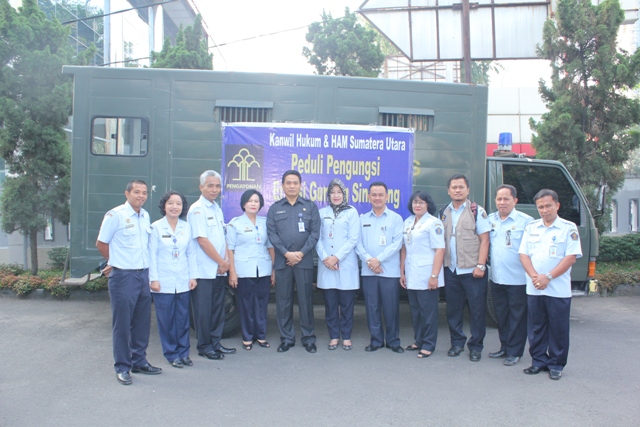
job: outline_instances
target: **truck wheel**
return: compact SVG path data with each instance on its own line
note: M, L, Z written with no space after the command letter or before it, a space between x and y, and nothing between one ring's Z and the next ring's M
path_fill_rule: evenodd
M487 288L487 304L486 309L487 315L487 319L493 322L494 326L498 326L498 321L493 300L492 290L491 285L491 281L489 281Z
M223 331L223 338L227 338L236 335L240 328L240 317L238 309L237 297L234 289L227 284L225 287L225 297L224 301L225 309L225 323ZM195 325L193 309L190 304L190 323L191 329L195 330Z

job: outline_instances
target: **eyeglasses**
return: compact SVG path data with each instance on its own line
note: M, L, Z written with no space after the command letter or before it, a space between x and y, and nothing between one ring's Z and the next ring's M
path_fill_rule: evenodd
M425 201L417 199L414 199L412 202L413 205L427 205L427 203Z

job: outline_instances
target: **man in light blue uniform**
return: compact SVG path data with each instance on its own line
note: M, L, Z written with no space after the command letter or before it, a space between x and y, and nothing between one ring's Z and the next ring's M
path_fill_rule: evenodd
M225 311L224 300L226 281L226 274L229 269L229 262L226 258L226 249L225 226L222 211L215 201L221 191L221 176L213 170L207 170L200 175L200 183L201 197L191 205L188 215L188 222L191 228L192 237L197 240L196 251L196 257L198 270L197 279L198 285L192 292L192 302L193 306L197 339L197 349L199 355L211 360L218 360L223 358L225 354L235 353L235 348L226 348L222 346L221 342L225 319Z
M569 345L569 338L571 295L571 267L582 254L579 235L576 224L558 217L557 212L560 206L556 192L548 189L543 189L533 198L541 218L531 223L526 227L519 250L521 262L527 274L528 316L528 335L532 365L523 371L527 375L535 375L542 371L549 371L549 377L554 380L559 380L567 360Z
M96 246L102 256L108 260L107 266L102 272L109 277L108 283L112 314L112 326L114 365L117 379L121 384L128 385L132 383L130 372L146 374L159 374L163 370L149 364L146 357L150 331L151 299L149 284L149 248L150 218L148 212L142 208L147 198L147 186L144 181L135 180L127 184L125 192L127 202L107 212L103 220L97 240Z
M500 350L489 354L489 358L506 358L503 364L507 366L513 366L519 361L523 354L527 336L527 313L526 274L522 266L518 252L525 227L533 218L515 209L517 202L517 190L513 186L504 184L498 187L496 193L496 206L498 211L491 214L488 218L491 225L490 237L491 249L491 288L493 303L498 321L499 337L501 345Z
M403 241L403 220L398 214L386 208L388 194L386 184L379 182L372 182L369 187L369 200L372 206L372 210L360 216L360 223L361 227L360 238L356 251L362 261L363 291L365 299L367 320L371 336L370 345L366 347L364 351L373 352L385 345L397 354L405 352L400 343L399 332L400 251ZM382 314L386 325L386 337L382 327Z

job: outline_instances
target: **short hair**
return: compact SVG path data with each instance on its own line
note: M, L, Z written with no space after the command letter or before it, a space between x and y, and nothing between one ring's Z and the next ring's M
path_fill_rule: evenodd
M144 185L144 186L148 187L146 183L142 180L137 179L129 182L126 186L126 192L130 192L132 189L134 184Z
M423 190L417 190L411 195L408 205L408 209L413 216L414 213L412 205L414 200L419 199L425 201L427 204L427 210L429 214L433 215L436 213L437 209L436 203L428 192Z
M182 211L178 217L183 218L188 213L189 207L186 197L183 194L176 191L169 191L162 196L159 202L159 206L160 212L163 217L166 215L166 204L170 198L170 197L174 195L178 195L181 199L182 203Z
M541 198L548 196L551 196L553 200L557 203L559 200L558 196L556 192L550 189L541 189L534 197L534 203Z
M464 180L467 187L469 188L469 182L466 176L462 174L454 174L454 175L450 177L447 184L447 188L449 188L453 180L463 179Z
M389 192L388 191L387 185L384 182L380 181L374 181L376 182L372 182L369 186L369 192L370 192L372 187L375 186L381 186L385 188L385 192Z
M302 182L302 180L301 176L299 172L295 170L289 170L285 172L284 173L282 177L282 184L284 184L285 180L285 178L289 175L294 175L298 177L300 182Z
M503 184L499 186L498 186L496 190L496 194L502 189L508 189L513 198L516 199L517 197L517 191L515 187L511 185L507 184Z
M258 195L260 206L259 210L260 209L264 206L264 200L263 196L258 190L254 189L249 189L242 194L240 202L240 205L243 212L245 211L245 205L254 194Z
M219 179L222 184L222 179L220 174L217 172L213 170L206 170L201 174L199 179L200 181L200 186L204 185L208 178L212 176Z

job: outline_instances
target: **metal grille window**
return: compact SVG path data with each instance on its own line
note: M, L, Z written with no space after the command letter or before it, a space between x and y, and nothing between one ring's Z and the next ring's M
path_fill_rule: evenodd
M148 141L149 125L148 120L143 118L123 117L98 117L93 119L92 128L91 153L97 155L128 156L146 156L148 148Z
M219 122L231 123L240 122L270 122L273 106L273 102L263 102L218 100L215 105L214 114L214 121Z
M394 108L379 108L379 124L383 126L410 128L412 128L417 131L427 132L432 130L433 126L434 114L433 110L404 109Z

